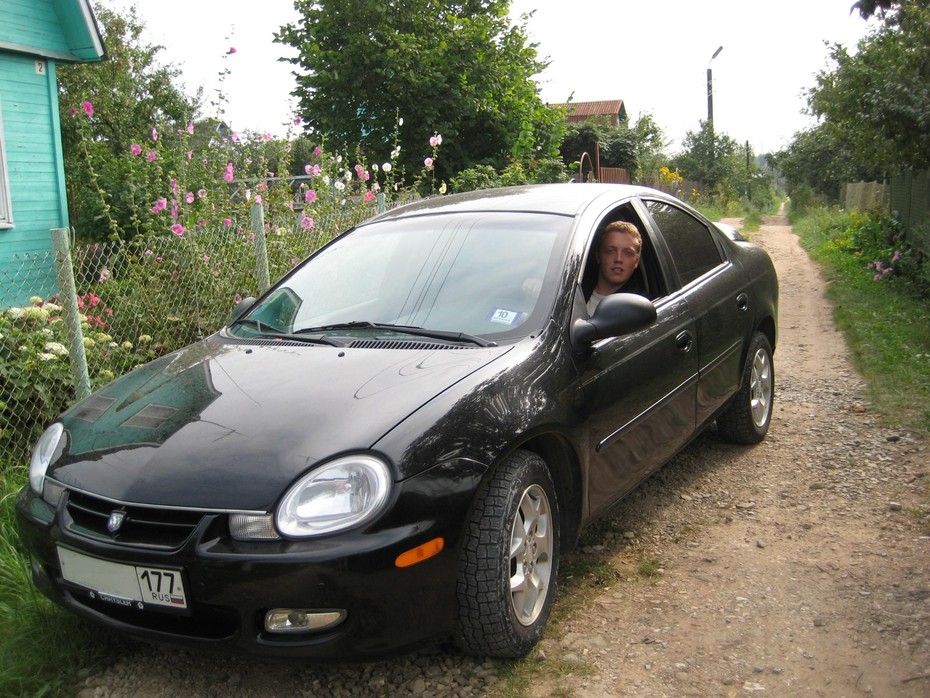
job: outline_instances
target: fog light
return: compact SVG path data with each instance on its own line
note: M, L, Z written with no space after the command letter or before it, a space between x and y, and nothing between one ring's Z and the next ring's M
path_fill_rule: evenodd
M264 623L266 631L276 633L296 633L317 631L327 629L339 624L346 618L346 610L278 609L273 609L266 614Z

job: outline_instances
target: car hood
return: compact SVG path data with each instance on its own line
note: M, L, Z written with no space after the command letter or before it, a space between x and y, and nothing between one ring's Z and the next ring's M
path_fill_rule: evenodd
M453 348L420 344L417 349L323 347L290 343L233 344L214 337L157 360L126 375L70 409L61 417L69 437L65 453L49 470L49 475L67 486L121 502L202 509L268 511L298 475L330 455L367 449L388 431L442 391L507 352L508 348Z

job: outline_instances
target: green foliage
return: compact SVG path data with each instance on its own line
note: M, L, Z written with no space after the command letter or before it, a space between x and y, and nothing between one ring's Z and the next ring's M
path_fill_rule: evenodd
M880 173L894 173L909 169L921 170L930 167L930 130L926 127L930 110L930 62L927 57L930 46L930 6L923 0L904 0L893 11L885 13L882 26L859 42L856 53L851 53L838 44L831 48L831 57L836 64L835 70L821 72L817 78L817 85L810 93L809 102L812 112L839 131L856 159L871 170ZM875 2L859 8L869 13L875 10Z
M449 181L453 174L483 162L502 169L509 161L553 155L563 127L562 115L546 107L539 98L533 77L544 68L533 45L528 45L525 26L509 26L509 0L491 0L454 4L433 0L387 3L376 0L297 0L294 5L303 17L299 23L283 26L275 41L297 48L298 55L291 60L299 71L296 94L308 131L318 134L338 150L358 148L380 161L396 146L395 135L399 128L399 141L406 144L398 161L408 182L429 155L428 139L439 132L447 139L442 160L435 163L437 181Z
M843 183L874 180L877 174L862 166L840 130L830 123L822 123L816 127L796 133L790 145L772 156L773 165L779 169L786 179L786 192L801 207L816 198L836 203Z
M814 258L825 266L830 280L827 292L834 304L836 321L846 336L857 368L867 380L871 401L886 422L926 434L930 432L930 333L930 307L926 297L916 294L915 285L897 273L884 275L876 271L871 255L862 252L867 249L887 250L888 231L880 232L884 226L874 218L822 208L814 210L804 217L793 221L794 229Z
M730 136L715 132L712 122L701 120L701 129L697 132L688 132L683 142L683 152L674 158L672 163L685 179L700 181L705 185L708 195L718 198L721 205L725 207L731 202L738 202L743 197L767 205L773 197L772 174L761 167L748 148L743 148Z

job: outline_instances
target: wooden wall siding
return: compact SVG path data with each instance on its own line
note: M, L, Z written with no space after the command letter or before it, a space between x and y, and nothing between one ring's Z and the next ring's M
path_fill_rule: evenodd
M70 53L70 47L60 24L59 17L51 0L3 0L3 20L0 24L0 43L18 46L31 50L32 53L39 54L49 51L60 53Z

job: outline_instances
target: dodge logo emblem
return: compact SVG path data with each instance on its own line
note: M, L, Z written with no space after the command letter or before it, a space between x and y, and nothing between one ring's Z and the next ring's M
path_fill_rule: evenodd
M112 534L116 534L124 523L126 516L126 512L122 511L113 511L110 515L107 524L107 530Z

